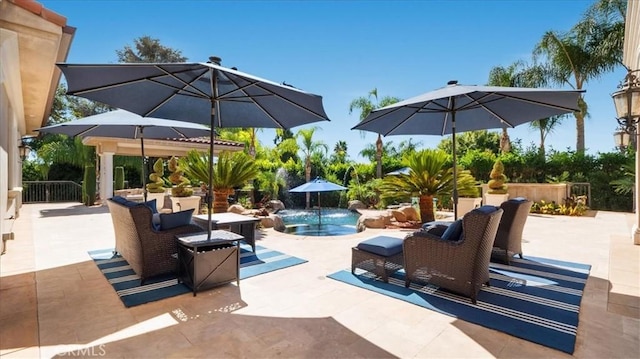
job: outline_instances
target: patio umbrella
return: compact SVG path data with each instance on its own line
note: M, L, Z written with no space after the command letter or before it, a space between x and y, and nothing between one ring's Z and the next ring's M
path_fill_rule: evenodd
M289 190L289 192L305 193L308 192L318 192L318 205L319 223L321 226L321 213L320 192L324 192L346 190L347 188L342 186L325 180L319 177L313 180Z
M68 94L95 100L145 116L150 116L210 125L212 129L220 127L280 128L285 129L328 119L322 104L322 97L299 90L289 85L282 85L232 69L220 66L220 59L212 56L209 63L158 63L154 64L140 63L112 64L57 64L65 76L68 86ZM213 131L211 132L209 155L210 161L209 172L208 199L212 198ZM209 223L209 233L212 228L211 220L212 204L210 199L208 203Z
M140 139L141 155L143 160L142 171L142 177L144 200L147 201L146 176L145 170L146 160L144 149L144 138L153 139L186 138L202 137L210 134L210 128L200 124L155 118L145 117L123 110L116 110L75 120L40 128L36 130L43 133L63 134L73 137L79 136L84 138L89 136L117 138Z
M450 81L447 86L373 111L363 120L351 129L365 130L384 135L452 135L454 188L453 190L454 216L457 220L458 193L457 188L457 163L455 145L455 132L508 127L512 128L521 124L562 114L578 111L578 99L583 90L557 90L553 89L458 85L456 81Z

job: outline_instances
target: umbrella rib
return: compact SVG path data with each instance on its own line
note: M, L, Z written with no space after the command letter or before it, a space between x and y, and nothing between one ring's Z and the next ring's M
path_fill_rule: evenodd
M239 88L232 91L235 92L240 91L245 94L249 98L254 98L259 96L251 96L244 91L245 88L254 86L266 91L271 95L292 105L298 108L319 118L328 120L328 118L306 107L301 105L271 91L260 84L260 82L253 82L249 85L245 86L241 86L235 81L229 77L227 77L229 81L233 82ZM255 101L251 101L255 104L270 118L281 127L284 128L281 123L274 118L263 106ZM228 94L233 92L229 92Z
M161 107L169 101L174 97L178 95L183 96L190 96L198 98L205 99L211 101L212 95L211 96L200 90L196 87L192 85L193 82L198 80L202 78L208 71L208 70L204 72L193 78L192 82L187 82L175 76L174 73L167 72L166 70L160 67L156 66L156 67L167 75L175 79L180 82L184 85L182 88L171 86L157 81L149 78L149 81L177 90L154 106L151 110L148 111L143 115L148 116ZM196 92L191 91L186 89L187 87L196 90Z
M180 91L184 91L188 94L192 94L197 97L200 97L208 99L211 97L205 92L192 85L193 83L201 78L208 73L208 69L205 68L203 72L196 76L189 82L185 81L174 75L179 72L172 73L159 66L155 66L169 77L173 78L185 86L181 88L177 87L169 86ZM188 90L187 91L187 87L192 89L196 91ZM155 82L163 84L155 80L151 80ZM186 72L187 71L183 71L179 73ZM194 69L189 71L195 71ZM186 95L185 93L180 95Z
M81 137L85 134L95 129L96 128L100 126L98 125L94 125L78 133L71 137L81 136L79 137Z
M574 112L579 110L578 108L561 106L559 105L550 104L545 102L537 101L529 99L519 97L502 93L499 94L502 95L502 96L519 101L533 104L551 108L555 109L566 110L564 111Z
M147 81L177 90L188 92L181 95L190 95L196 97L207 97L206 93L201 91L195 87L177 77L160 67L156 66L159 70L187 86L185 87L190 87L196 90L196 92L173 86L155 80L161 76L156 75L149 77L142 78L134 80L129 80L117 83L97 87L93 87L75 91L68 91L67 94L75 96L94 92L95 91L101 91L107 89L117 88L123 86ZM175 73L181 73L194 70L185 70ZM201 75L196 78L199 78L203 75ZM198 95L199 92L201 96Z
M464 96L473 101L467 104L466 104L459 109L459 111L463 111L478 106L482 108L497 118L502 123L506 125L511 128L516 127L509 121L508 121L503 117L499 115L494 111L486 106L486 104L497 101L505 97L498 98L487 101L483 103L479 102L483 99L491 95L496 95L496 93L489 93L482 96L478 99L474 99L467 94L464 94Z
M356 129L356 127L362 126L375 120L382 116L385 116L391 113L393 113L403 108L402 107L398 107L390 110L390 111L382 113L382 111L374 111L370 112L369 117L366 121L362 121L357 125L351 129ZM422 107L414 107L417 109L413 113L408 116L398 124L393 127L388 131L386 131L381 135L386 136L391 133L397 128L412 117L419 112Z

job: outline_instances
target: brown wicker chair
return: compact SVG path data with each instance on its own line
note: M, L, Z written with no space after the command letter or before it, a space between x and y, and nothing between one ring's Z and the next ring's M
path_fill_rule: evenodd
M459 240L446 240L425 231L419 231L407 236L403 245L405 271L406 273L405 286L409 288L410 282L427 282L471 298L472 303L476 304L476 296L482 285L489 283L489 263L494 239L503 210L492 206L478 208L464 215L462 222L463 231Z
M523 231L529 213L533 203L532 201L522 198L516 198L504 202L500 205L504 212L497 231L494 247L500 253L504 253L507 264L510 264L510 259L512 254L517 254L522 258L523 256L521 243Z
M115 202L111 200L106 200L112 217L115 234L115 251L128 261L131 267L141 278L141 285L147 279L153 276L174 272L177 268L177 260L174 256L177 252L177 242L176 235L191 233L204 232L202 228L194 224L187 225L167 230L155 230L152 223L152 212L149 207L142 205L130 207Z

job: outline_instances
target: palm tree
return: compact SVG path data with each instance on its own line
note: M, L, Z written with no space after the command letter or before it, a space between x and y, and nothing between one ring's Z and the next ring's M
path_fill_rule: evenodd
M349 110L349 115L356 109L360 109L360 113L359 120L362 121L368 116L371 111L399 102L400 98L386 96L379 100L378 99L378 93L376 87L369 92L368 97L360 97L355 99L350 103ZM382 178L382 160L383 144L382 137L379 133L376 143L376 162L377 160L376 174L377 178ZM375 103L371 101L373 96Z
M419 199L420 213L422 224L435 220L433 201L434 195L449 196L453 191L453 169L450 165L448 154L444 151L428 149L410 153L404 158L404 164L410 169L409 174L403 174L383 177L380 189L382 198L406 198L417 195ZM464 195L468 193L476 193L475 180L469 171L459 168L457 185L460 195Z
M496 86L513 87L518 86L518 74L523 65L522 61L517 61L507 67L497 66L491 69L487 85L492 86ZM500 138L500 152L505 153L510 152L511 147L510 140L506 127L502 127L502 134Z
M84 146L80 137L73 138L62 135L48 135L49 139L37 151L38 157L42 159L45 163L62 163L71 165L81 167L88 163L93 163L95 160L95 152L93 151L93 147Z
M258 176L259 171L252 158L243 152L239 152L231 153L227 151L222 151L218 156L217 162L213 165L213 191L214 195L213 210L214 213L223 213L228 211L228 196L234 193L235 189L244 185ZM186 157L181 158L180 162L187 177L197 180L206 185L209 183L209 156L194 150L188 152Z
M618 0L598 0L589 9L580 21L567 33L562 34L554 31L547 31L535 48L534 56L544 58L551 71L547 73L549 80L562 85L567 85L574 89L581 90L586 82L613 70L621 62L624 31L624 15L626 11L626 1ZM580 111L574 112L577 136L576 141L576 151L585 151L584 124L588 106L581 96L578 103Z
M531 122L531 127L538 130L540 134L540 142L539 151L542 158L546 157L545 156L545 141L548 134L554 131L555 128L560 124L562 120L562 116L553 116L553 117L537 120Z
M333 152L334 152L332 156L333 158L333 162L345 162L345 161L347 157L347 151L348 147L346 141L340 140L341 141L337 141L334 147Z
M320 141L314 141L313 138L314 132L319 128L315 127L307 129L302 129L297 132L297 136L302 138L302 143L300 147L303 153L305 162L305 179L308 183L311 179L311 159L313 155L323 149L324 149L325 154L328 150L328 146L324 143ZM306 194L306 209L310 208L310 194L308 191Z

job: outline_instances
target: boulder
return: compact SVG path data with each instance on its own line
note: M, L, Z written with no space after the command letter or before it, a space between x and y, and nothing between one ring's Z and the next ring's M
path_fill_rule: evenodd
M229 207L227 211L228 212L229 212L237 214L242 214L246 212L247 211L242 205L238 204L234 204L230 206Z
M285 206L283 202L279 200L270 200L266 205L265 207L273 212L277 212L276 213L280 210L284 210L285 208Z
M283 232L286 228L283 221L281 217L275 214L271 214L267 217L265 217L261 218L261 224L263 228L274 228L275 230Z
M367 207L365 204L358 200L353 200L348 202L348 210L353 211L360 209L366 209Z
M391 212L393 216L397 222L407 222L407 217L403 211L397 210L391 210Z
M359 217L356 226L357 232L361 232L368 228L378 228L382 229L386 227L387 222L391 224L391 215L389 214L388 216L384 215L363 215Z
M268 216L271 214L264 208L260 208L262 209L253 209L247 210L241 214L255 217L263 217Z
M418 221L418 213L416 209L412 206L404 206L397 209L400 211L406 216L406 220L409 221Z

